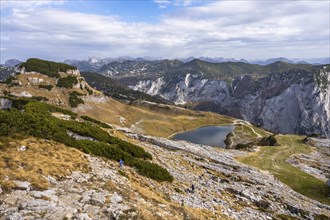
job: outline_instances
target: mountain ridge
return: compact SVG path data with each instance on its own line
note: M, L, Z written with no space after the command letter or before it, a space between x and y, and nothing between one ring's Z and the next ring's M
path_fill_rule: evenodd
M330 64L330 57L320 58L315 58L297 59L299 58L289 59L284 57L264 59L265 60L253 60L249 61L245 59L223 58L201 57L190 57L188 58L167 58L167 59L172 60L177 60L181 62L186 63L196 59L212 63L238 62L242 62L251 64L266 65L270 64L277 61L281 61L289 63L296 64L302 63L315 65ZM120 57L116 58L90 58L86 60L65 60L64 63L65 63L77 66L81 71L99 71L102 66L115 61L119 62L130 61L144 62L147 61L156 61L167 60L164 58L154 58L146 57L142 58L124 57Z

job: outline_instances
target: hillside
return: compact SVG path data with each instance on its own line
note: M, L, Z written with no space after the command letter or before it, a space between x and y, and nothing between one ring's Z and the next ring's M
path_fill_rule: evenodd
M302 143L303 136L294 136L281 135L274 137L279 140L280 146L257 146L260 140L269 137L270 133L241 120L208 112L199 112L171 105L142 101L135 101L128 105L106 96L91 87L76 69L56 72L51 75L36 72L33 68L31 72L23 71L6 84L0 84L0 218L9 219L17 218L68 219L238 219L326 219L330 217L330 201L327 195L330 189L325 183L324 177L328 177L327 166L316 159L305 161L304 156L312 156L312 150L327 158L324 148ZM211 124L236 126L231 137L231 145L253 143L248 149L238 150L214 148L181 141L173 141L165 138L176 132L184 131ZM287 169L275 169L271 166L261 166L257 163L264 155L279 166ZM300 175L309 181L288 181L288 175L295 177ZM303 169L292 162L287 162L288 159L298 160ZM118 159L124 159L124 166L120 169ZM310 165L315 160L319 165ZM257 169L243 164L254 165ZM313 166L312 170L303 165Z
M135 91L120 83L108 77L99 74L87 72L82 72L81 75L85 78L86 82L94 88L98 90L103 92L106 95L114 98L120 100L126 101L143 100L153 102L166 104L170 104L171 102L158 96L152 96L142 92L136 91Z

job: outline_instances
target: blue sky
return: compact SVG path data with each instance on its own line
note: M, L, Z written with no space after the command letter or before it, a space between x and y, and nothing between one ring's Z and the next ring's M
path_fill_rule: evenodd
M252 59L262 59L282 56L290 58L330 57L330 0L296 1L226 0L213 1L197 0L141 0L131 1L123 0L119 1L75 0L45 0L23 1L1 0L1 63L10 58L16 58L23 60L32 57L61 61L67 59L85 59L89 57L111 57L126 56L141 57L145 56L174 58L194 56L225 57Z

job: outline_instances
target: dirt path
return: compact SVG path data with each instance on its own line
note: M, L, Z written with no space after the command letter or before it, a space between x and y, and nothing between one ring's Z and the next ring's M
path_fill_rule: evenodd
M262 136L258 133L257 133L253 127L254 126L250 123L246 121L240 120L234 120L233 123L234 121L234 125L240 125L238 124L243 125L244 125L248 127L258 138L262 138Z

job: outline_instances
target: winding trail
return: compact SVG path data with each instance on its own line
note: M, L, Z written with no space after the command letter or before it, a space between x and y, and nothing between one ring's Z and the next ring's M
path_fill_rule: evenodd
M258 133L257 133L253 127L254 126L250 123L249 122L237 119L233 121L234 125L244 125L248 127L258 138L262 138L262 136Z

